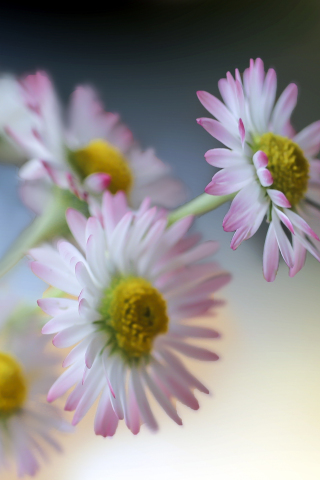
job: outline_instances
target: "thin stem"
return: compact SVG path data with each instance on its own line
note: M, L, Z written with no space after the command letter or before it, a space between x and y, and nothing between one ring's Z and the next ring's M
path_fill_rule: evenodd
M68 227L67 226L65 216L65 208L54 199L45 212L41 215L35 218L32 222L18 237L13 243L0 261L0 277L6 273L33 247L49 239L58 234L62 234L66 233Z
M66 220L65 213L68 207L75 208L88 217L89 213L87 203L79 199L73 194L67 190L64 190L57 187L52 187L52 199L48 207L40 216L36 217L30 225L21 233L8 250L0 261L0 278L6 273L32 248L45 241L48 241L58 235L65 236L70 233Z
M231 200L235 197L235 193L227 195L219 196L214 196L204 193L182 206L178 208L169 214L168 219L168 226L181 219L189 215L194 215L199 216L217 208L221 205Z

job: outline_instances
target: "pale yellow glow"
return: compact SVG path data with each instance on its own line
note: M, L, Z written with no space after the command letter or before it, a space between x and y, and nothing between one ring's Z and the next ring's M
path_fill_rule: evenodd
M304 270L293 279L288 278L287 271L282 264L276 283L268 284L262 278L260 253L255 255L249 243L241 252L236 252L238 262L245 273L245 281L238 277L218 296L229 298L229 306L212 319L212 326L223 333L223 339L205 342L221 355L221 360L213 364L190 361L189 366L212 391L212 397L196 392L201 408L196 412L178 404L178 409L184 423L183 427L175 426L158 407L153 408L162 427L158 434L153 434L143 427L141 433L135 438L122 424L113 440L95 437L92 430L93 411L81 422L76 435L63 437L64 455L53 454L51 463L43 468L37 480L104 480L108 478L115 480L199 479L234 480L320 480L320 324L319 305L320 285L319 264L309 257ZM4 474L0 480L16 479L15 475Z

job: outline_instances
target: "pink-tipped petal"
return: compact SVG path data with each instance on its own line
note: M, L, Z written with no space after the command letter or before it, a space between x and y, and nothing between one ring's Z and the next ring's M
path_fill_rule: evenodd
M100 193L107 189L110 184L111 180L111 176L105 173L95 173L90 175L85 179L85 180L84 184L86 189L87 189L95 193Z
M19 177L23 180L37 180L41 178L45 175L46 175L46 170L43 165L41 161L38 159L34 159L25 163L19 170Z
M102 393L97 410L94 424L94 428L96 435L100 435L104 437L113 436L116 430L119 421L117 417L112 408L109 396L108 388L105 388Z
M87 368L91 369L92 366L96 358L103 349L105 344L105 339L100 337L101 336L96 336L98 337L93 338L86 351L85 356L85 363L87 367Z
M297 103L298 89L297 85L292 83L288 85L279 98L274 108L274 109L271 121L272 122L273 132L277 133L281 135L285 126L290 118L293 111Z
M273 108L276 95L277 83L277 78L276 73L274 69L270 68L266 75L262 94L264 99L264 119L265 125L269 125L270 121L270 116Z
M290 203L284 194L280 191L273 189L268 189L267 192L270 198L274 204L283 208L291 208L291 204Z
M273 209L277 214L279 218L282 222L289 230L293 235L294 233L294 228L291 221L290 220L287 215L280 210L275 207L273 207ZM286 212L288 211L287 209Z
M72 310L77 308L77 301L72 299L62 298L42 298L37 301L39 307L46 313L51 316L55 316L65 312L68 310L72 309Z
M239 150L241 147L239 140L228 131L222 124L215 120L206 118L197 119L197 123L203 127L207 132L219 141L228 147L232 149Z
M172 339L166 339L166 344L174 348L181 353L189 357L204 361L217 361L220 357L215 353L206 349L191 345L181 341Z
M293 267L294 263L294 259L293 250L290 242L286 234L281 226L280 221L276 213L273 210L272 219L272 223L274 227L275 233L279 247L282 256L289 268Z
M241 142L243 148L244 145L245 137L246 133L245 132L245 128L242 119L240 117L239 121L238 126Z
M85 232L87 220L83 214L76 210L69 208L66 212L66 217L69 228L76 240L79 245L84 252L86 245Z
M320 121L316 121L299 132L292 140L297 143L301 147L304 152L305 156L313 156L317 155L320 149Z
M307 250L306 249L299 240L295 235L293 238L294 263L293 267L289 269L289 275L290 277L294 277L303 267L305 263Z
M207 92L203 91L198 91L197 94L199 100L206 109L220 122L226 127L231 126L235 131L236 123L234 117L222 102L214 96Z
M274 282L278 268L279 262L279 250L277 241L274 229L273 224L271 223L268 230L264 247L263 258L263 271L265 279L269 282Z
M178 425L182 425L182 421L168 397L147 372L148 371L144 371L144 379L149 389L153 395L156 400L171 419L177 423Z
M223 221L223 227L225 231L233 231L244 225L243 224L243 220L247 218L255 207L257 203L260 193L260 188L257 182L254 182L249 185L241 190L232 201L230 208Z
M224 102L236 118L240 116L237 94L234 83L234 81L232 76L229 71L227 74L227 79L223 78L218 81L218 87L221 95Z
M188 371L180 359L171 351L162 347L159 352L162 357L168 365L170 367L171 373L175 372L174 373L180 380L185 382L189 386L196 388L203 393L209 394L208 388L203 385L197 378Z
M254 172L254 167L251 165L245 165L235 168L225 168L216 173L210 182L205 189L205 192L212 195L224 195L236 192L240 190L245 187L253 181L255 177Z
M264 168L260 168L257 170L257 174L259 179L262 186L267 187L271 186L273 183L273 178L271 173L268 169Z
M231 241L230 246L232 250L236 250L244 240L246 240L250 229L245 225L245 226L238 229L237 230L233 236L232 240Z
M65 272L46 265L40 262L31 262L30 266L33 273L47 283L52 286L68 293L71 295L78 296L80 291L80 287L74 276Z
M78 382L79 375L83 368L82 364L76 363L78 364L73 365L66 370L62 374L55 382L50 389L48 394L47 399L50 403L67 392L74 384Z
M199 403L193 393L190 389L181 378L171 374L170 370L166 368L160 363L154 362L151 367L152 369L152 377L156 382L160 380L161 384L163 384L171 395L175 397L184 404L190 408L194 410L199 410Z
M265 152L264 152L260 150L253 155L253 162L255 166L256 169L258 170L258 169L267 167L268 163L268 158Z
M292 223L306 234L314 238L315 240L320 241L319 237L303 218L291 210L286 210L286 215L288 216Z
M77 343L84 338L93 331L94 331L94 327L90 325L76 325L65 329L60 332L56 335L52 341L53 345L59 348L64 348L69 347Z
M140 412L141 416L150 429L154 430L158 430L158 425L151 410L148 400L146 396L144 388L140 378L140 373L136 369L132 369L132 377L133 387L135 395Z
M320 262L320 252L319 247L315 247L315 246L312 242L307 239L306 239L304 235L299 233L296 231L295 235L302 245Z
M225 148L215 148L217 149L212 149L206 152L205 156L206 162L215 167L221 168L234 167L247 164L247 160L241 153L235 152Z

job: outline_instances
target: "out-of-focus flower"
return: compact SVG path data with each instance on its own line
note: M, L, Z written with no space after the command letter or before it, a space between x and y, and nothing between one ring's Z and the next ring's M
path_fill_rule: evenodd
M188 342L198 338L217 338L218 332L197 324L190 325L190 318L203 316L219 302L210 295L228 282L231 276L206 259L218 249L215 242L199 243L199 235L186 235L193 217L186 217L168 228L166 215L155 208L149 208L149 200L144 201L136 213L129 211L123 191L113 196L107 191L103 196L102 221L95 217L85 218L77 211L70 209L67 213L68 224L81 250L66 241L59 241L57 250L47 245L30 251L36 261L31 264L32 271L47 283L75 297L75 299L47 298L38 301L40 308L53 317L42 330L46 334L56 333L53 342L56 347L68 347L77 344L65 359L64 366L68 368L49 390L48 400L53 401L75 386L66 403L66 410L75 411L73 424L78 424L101 393L96 415L94 428L97 435L110 436L114 434L120 419L124 419L128 427L134 434L138 433L142 422L152 429L157 429L157 423L151 410L146 393L148 389L168 415L178 424L182 423L174 404L175 398L195 410L200 406L192 391L194 387L208 394L207 388L186 369L176 353L201 360L218 360L215 353Z
M290 276L294 276L304 265L307 250L320 262L319 237L313 228L317 229L319 235L320 203L320 161L315 158L320 149L320 121L315 122L296 134L291 125L290 118L297 101L298 90L296 84L289 84L275 104L277 80L275 71L271 69L265 74L263 62L260 58L255 61L251 60L249 68L245 70L242 80L238 70L235 71L235 79L228 71L226 79L221 79L218 85L224 103L208 93L201 91L197 93L202 104L217 120L202 118L197 120L209 133L227 147L209 150L205 155L207 162L216 167L222 168L213 178L205 190L209 195L224 195L238 192L223 222L224 231L235 231L230 247L235 249L245 240L253 236L266 216L269 226L264 249L263 268L265 278L270 282L275 279L279 261L279 249L290 270ZM286 233L285 229L292 234L292 245Z
M0 276L7 272L29 249L42 241L49 240L58 235L65 236L68 232L65 216L65 208L72 207L81 210L85 215L89 216L88 203L91 211L95 212L99 205L102 191L109 189L113 194L119 191L124 191L131 206L135 209L145 196L149 196L154 204L168 209L182 202L185 196L183 184L170 176L170 168L156 157L152 149L142 151L128 128L121 123L117 114L106 112L92 87L80 86L73 92L65 122L51 81L45 73L38 72L16 83L20 95L32 121L28 129L18 123L8 123L5 128L7 135L22 149L29 160L20 170L21 182L21 196L26 205L39 215L11 247L0 262Z
M38 118L37 126L31 130L29 135L20 134L18 129L7 128L13 139L23 148L30 159L21 169L20 174L23 180L32 182L32 190L29 183L25 183L22 191L25 202L39 212L39 202L34 191L35 182L49 178L62 189L70 189L76 196L86 200L86 192L99 194L107 188L113 193L121 190L125 192L131 206L137 207L145 196L149 196L154 204L169 208L174 207L184 199L182 184L170 177L170 168L156 157L153 149L142 151L128 128L120 122L119 115L105 111L94 90L88 86L80 86L74 91L66 117L67 121L63 121L60 106L51 82L45 73L39 72L20 81L24 91L25 103ZM42 183L42 193L46 191Z
M57 409L47 404L45 400L45 395L49 386L55 377L52 371L58 360L44 351L47 343L37 332L33 319L25 316L25 309L20 309L18 317L11 326L11 316L17 304L15 299L2 295L1 302L0 327L1 331L0 344L0 467L9 467L11 458L14 458L19 476L28 475L35 475L40 466L40 460L47 460L47 446L60 452L60 447L52 434L56 431L71 431L70 425L63 421Z
M0 141L0 162L7 162L21 164L28 159L25 151L18 145L12 139L6 132L7 127L19 130L22 135L29 135L30 129L38 122L33 112L30 111L24 100L23 91L20 85L16 80L14 76L8 75L4 75L0 77Z

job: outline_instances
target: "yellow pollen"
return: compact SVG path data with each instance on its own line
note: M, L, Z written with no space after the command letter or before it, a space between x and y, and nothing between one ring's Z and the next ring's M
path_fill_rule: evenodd
M269 133L262 135L256 145L256 150L261 150L265 152L268 157L268 167L273 177L273 183L270 188L282 191L294 208L302 199L308 188L309 170L309 162L304 156L303 152L298 145L288 138Z
M107 291L104 304L102 305L101 312L104 318L105 325L110 335L110 344L114 350L120 350L128 360L138 359L151 353L154 338L158 335L165 333L168 329L169 319L167 313L167 307L166 302L159 291L155 288L145 279L138 277L127 277L119 280L115 283L115 286Z
M27 384L21 367L17 360L7 353L0 352L0 414L8 415L21 408L25 401L27 396Z
M133 183L133 176L130 168L126 160L119 149L102 139L97 139L92 141L85 147L76 151L70 152L69 158L72 165L83 179L94 173L102 172L111 176L111 182L108 188L114 194L121 190L127 194L129 193Z

